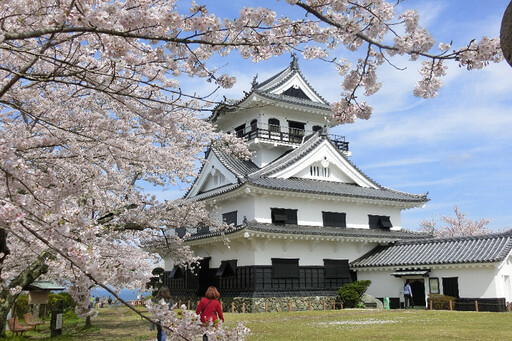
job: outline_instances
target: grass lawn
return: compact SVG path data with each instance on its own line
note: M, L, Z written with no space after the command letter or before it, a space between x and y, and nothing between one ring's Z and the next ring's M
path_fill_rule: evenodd
M467 312L411 310L348 310L328 311L238 314L225 313L227 326L235 326L239 321L250 328L252 333L247 341L267 340L413 340L512 340L512 313ZM92 322L94 328L83 330L84 321L79 319L64 319L64 332L62 336L50 339L48 324L36 332L32 331L26 334L31 340L53 340L57 341L70 340L90 341L109 340L117 341L126 340L151 340L156 338L156 331L149 331L149 323L143 320L128 309L124 307L117 310L109 308L101 309L99 314ZM25 337L11 338L9 331L7 340L27 340Z

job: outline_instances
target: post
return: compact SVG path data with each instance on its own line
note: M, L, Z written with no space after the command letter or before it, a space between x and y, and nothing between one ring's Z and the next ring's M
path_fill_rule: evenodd
M335 310L335 306L336 302L337 301L333 300L333 310Z
M221 309L223 311L224 311L223 302L223 300L220 301Z
M60 300L57 303L56 308L52 311L51 318L50 327L51 333L51 337L54 337L62 334L63 316L63 302L64 301Z
M269 302L265 301L265 312L268 312L268 303Z
M429 299L429 309L432 310L433 310L433 300L431 299Z
M178 307L181 307L181 298L178 302Z
M478 312L479 312L479 309L478 302L479 301L475 300L475 311Z
M242 313L245 313L246 309L245 304L245 302L243 302L242 307Z
M452 311L453 309L453 300L449 300L449 310Z
M326 304L324 300L323 305L323 310L326 310Z
M340 301L340 309L343 309L343 303L344 302Z
M290 311L291 313L292 308L291 307L291 302L288 302L289 313Z
M309 311L313 310L312 309L312 306L311 301L307 302L309 303Z
M191 301L189 300L188 299L187 309L190 310Z
M235 304L236 303L232 302L231 307L231 312L234 313L235 311Z

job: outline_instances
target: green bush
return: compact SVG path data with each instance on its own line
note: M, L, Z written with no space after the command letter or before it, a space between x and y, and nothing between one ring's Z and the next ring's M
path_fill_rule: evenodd
M364 305L361 305L362 301L361 299L363 295L371 284L371 280L363 280L359 281L355 281L344 285L338 290L338 294L342 303L343 303L344 308L354 308L362 306L364 307Z
M21 319L22 319L24 314L28 312L28 295L19 295L15 303L16 305L16 314L20 320Z
M63 301L63 308L64 312L70 311L74 310L76 306L76 302L73 299L69 293L65 292L54 294L56 293L50 293L49 295L47 311L48 314L51 314L52 311L58 308L58 303L59 301Z
M454 306L456 298L451 296L448 296L440 294L431 294L429 298L432 302L432 309L437 310L450 310L449 301L452 300Z

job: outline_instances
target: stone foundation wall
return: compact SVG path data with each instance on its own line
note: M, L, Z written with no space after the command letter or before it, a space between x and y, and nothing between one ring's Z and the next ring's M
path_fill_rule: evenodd
M321 310L341 309L340 303L336 296L315 296L313 297L272 297L260 298L238 297L228 297L219 299L222 303L224 312L247 313L269 312L294 311ZM185 304L188 309L195 310L200 298L181 297L173 297L176 303Z

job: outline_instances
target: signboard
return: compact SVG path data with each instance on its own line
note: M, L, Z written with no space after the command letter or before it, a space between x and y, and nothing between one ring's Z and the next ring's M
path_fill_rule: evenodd
M57 315L56 313L55 329L62 329L62 321L63 315L62 313L58 313Z

